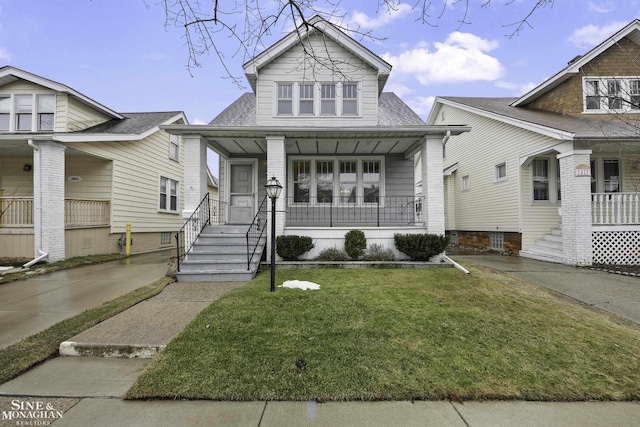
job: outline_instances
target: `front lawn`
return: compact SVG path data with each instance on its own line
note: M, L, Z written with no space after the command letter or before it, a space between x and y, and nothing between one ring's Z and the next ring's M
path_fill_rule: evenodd
M300 270L278 271L277 284L290 279L308 280L321 284L319 292L279 288L270 294L268 271L210 305L155 359L128 392L127 398L205 399L224 400L315 400L319 401L445 399L455 394L465 399L584 400L621 400L640 399L640 331L616 318L561 301L544 290L514 278L477 267L468 276L455 269L412 270Z

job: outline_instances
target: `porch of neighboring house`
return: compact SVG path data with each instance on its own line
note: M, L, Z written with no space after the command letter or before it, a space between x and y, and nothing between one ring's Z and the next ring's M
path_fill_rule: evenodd
M570 172L563 177L561 207L556 218L559 225L537 241L526 250L521 251L521 255L533 258L576 265L640 265L640 193L636 190L640 177L640 165L635 157L600 154L594 157L589 150L580 154L567 157L571 160L566 169Z
M100 200L65 198L64 204L65 234L65 258L106 253L110 253L110 200ZM34 258L34 206L33 197L0 197L0 256L16 258Z

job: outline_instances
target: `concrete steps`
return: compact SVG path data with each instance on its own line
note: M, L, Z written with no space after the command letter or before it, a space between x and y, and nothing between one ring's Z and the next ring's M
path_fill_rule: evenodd
M559 263L563 263L564 259L562 243L562 230L560 226L544 236L528 248L519 252L519 255L524 257L548 262Z
M182 261L180 271L175 274L179 282L243 282L250 281L255 275L259 267L260 261L266 242L266 234L262 237L250 266L247 262L247 250L246 231L249 226L239 226L235 225L225 226L215 225L217 226L207 226L198 238L190 252Z

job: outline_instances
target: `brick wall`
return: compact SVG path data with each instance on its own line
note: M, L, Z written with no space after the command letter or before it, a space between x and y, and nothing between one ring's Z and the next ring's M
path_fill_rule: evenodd
M489 249L489 231L457 231L458 237L458 245L461 246L482 249ZM511 232L503 232L504 238L504 242L503 253L518 254L522 247L522 237L521 233Z

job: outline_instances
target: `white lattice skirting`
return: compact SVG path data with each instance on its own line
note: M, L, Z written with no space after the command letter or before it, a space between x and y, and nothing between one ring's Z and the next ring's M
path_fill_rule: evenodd
M592 232L593 258L593 263L598 264L627 265L640 265L640 231L608 231L604 232Z

